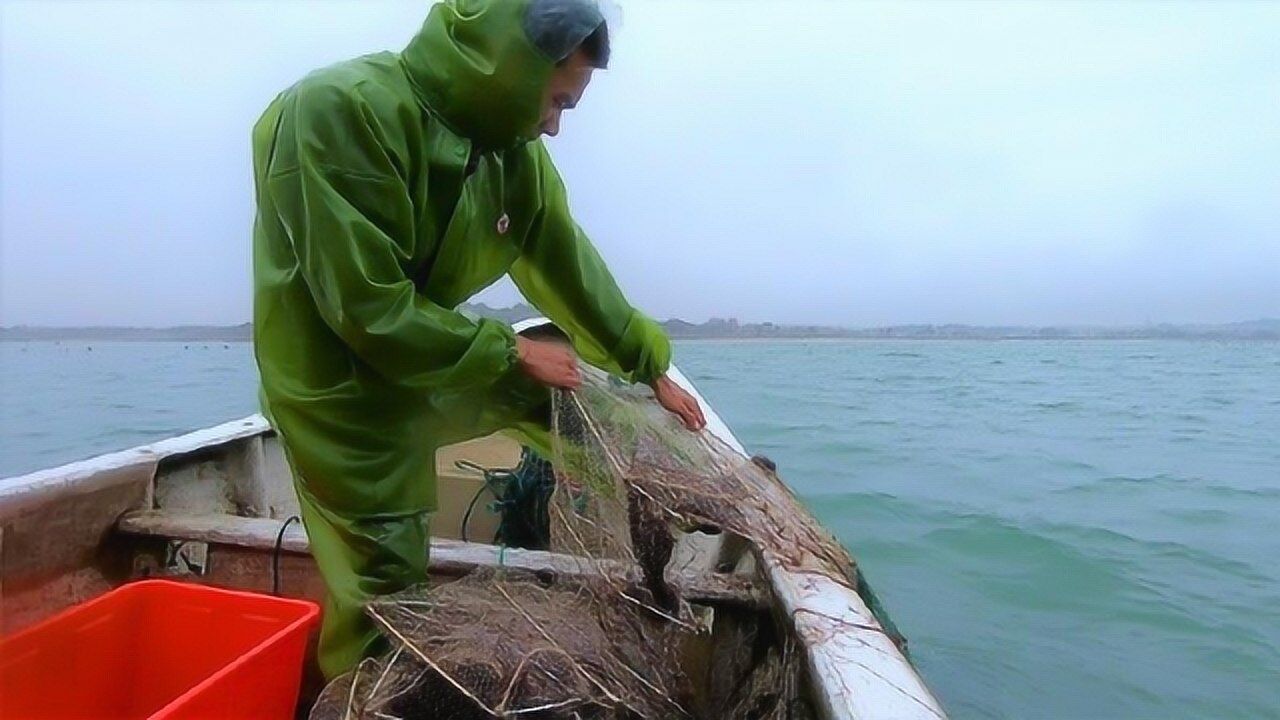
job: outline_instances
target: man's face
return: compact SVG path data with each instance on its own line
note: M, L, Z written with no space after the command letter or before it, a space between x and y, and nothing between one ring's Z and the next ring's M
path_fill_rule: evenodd
M540 133L549 136L556 136L559 130L562 111L576 107L592 77L593 68L585 53L577 51L566 60L555 68L543 96L541 118L539 128Z

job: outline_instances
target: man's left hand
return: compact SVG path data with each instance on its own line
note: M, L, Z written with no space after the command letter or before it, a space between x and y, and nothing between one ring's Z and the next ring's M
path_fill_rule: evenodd
M702 430L706 425L706 421L698 401L683 388L665 375L656 380L651 386L657 400L662 407L679 417L682 423L691 431Z

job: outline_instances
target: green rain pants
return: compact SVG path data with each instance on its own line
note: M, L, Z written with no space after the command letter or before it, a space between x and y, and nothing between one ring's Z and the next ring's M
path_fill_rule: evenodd
M327 479L301 477L295 468L294 481L311 550L328 591L324 605L318 655L320 669L329 680L353 668L361 659L379 654L388 644L363 608L372 598L393 593L427 581L429 543L428 510L356 514L325 506L307 486ZM425 468L421 481L435 485L434 449L503 431L546 454L550 451L548 428L550 406L548 390L517 379L478 397L457 397L449 422L432 423L437 431L422 441L431 444L432 467Z

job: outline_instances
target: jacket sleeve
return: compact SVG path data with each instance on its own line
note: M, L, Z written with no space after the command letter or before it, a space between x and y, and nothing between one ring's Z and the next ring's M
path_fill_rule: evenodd
M568 334L578 354L589 362L635 382L649 383L667 372L671 358L671 343L659 324L635 309L629 304L595 248L571 216L563 183L544 147L539 143L534 150L539 168L542 204L524 243L521 255L509 271L515 284L534 306Z
M298 268L325 323L370 367L395 383L418 390L491 384L514 367L517 357L514 333L508 325L488 319L476 322L417 293L404 268L413 248L413 209L408 192L387 149L356 100L336 89L302 91L277 131L267 189L296 256Z

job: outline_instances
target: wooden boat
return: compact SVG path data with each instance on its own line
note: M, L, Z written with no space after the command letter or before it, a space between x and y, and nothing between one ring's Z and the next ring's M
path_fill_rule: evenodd
M325 590L309 553L305 531L293 517L299 512L286 463L274 433L262 417L255 415L170 439L0 481L0 634L8 634L131 580L146 577L176 577L195 582L320 600ZM853 588L820 575L795 573L753 558L743 547L721 536L692 533L679 540L680 584L687 600L713 608L732 607L770 615L789 630L804 658L803 692L814 714L831 720L944 718L944 710ZM430 574L443 580L486 566L565 570L581 564L550 552L501 548L483 541L494 536L497 518L481 508L466 512L485 484L480 475L464 466L514 467L520 447L505 437L493 436L445 448L438 455L440 508L431 521ZM745 456L745 448L701 396L709 430ZM674 367L673 377L697 396L692 384ZM516 330L535 331L543 321L525 321ZM318 691L317 675L311 667L309 697Z

